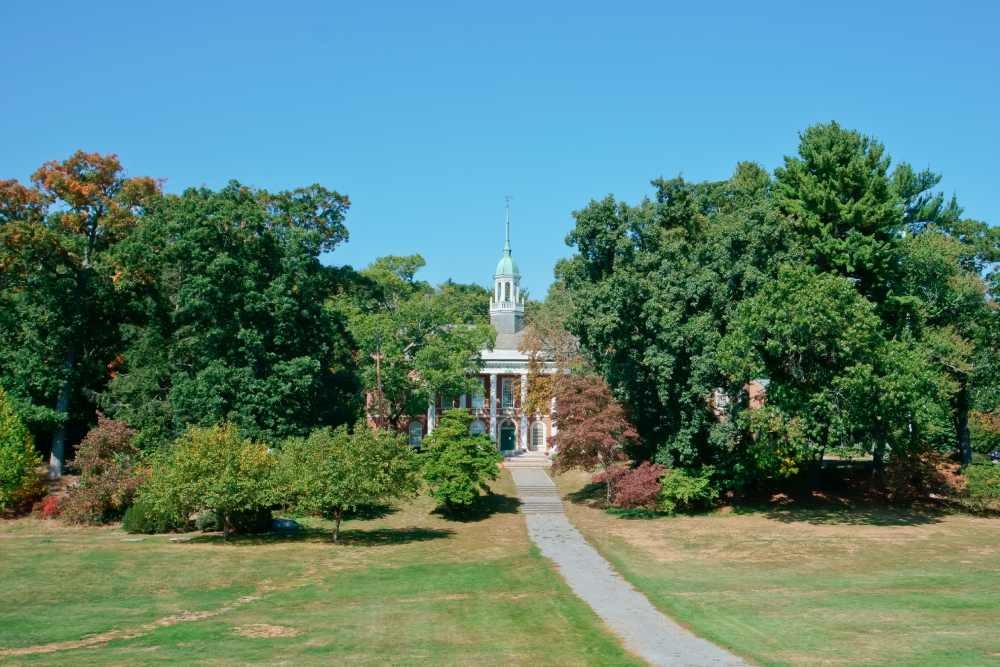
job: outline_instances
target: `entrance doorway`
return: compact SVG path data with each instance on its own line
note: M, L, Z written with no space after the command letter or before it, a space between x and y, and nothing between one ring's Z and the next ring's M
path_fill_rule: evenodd
M510 452L514 450L516 446L516 434L514 425L508 421L502 424L500 428L500 437L499 439L501 452Z

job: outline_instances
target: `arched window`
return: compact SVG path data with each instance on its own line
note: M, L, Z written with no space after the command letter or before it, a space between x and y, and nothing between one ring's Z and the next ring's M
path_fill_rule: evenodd
M508 303L511 299L511 286L510 282L505 282L505 294L504 301Z
M530 449L533 451L545 451L545 427L544 423L540 421L536 421L532 426L531 433Z
M474 436L481 435L485 433L486 429L485 425L483 421L477 419L472 422L470 426L470 434Z
M423 430L422 424L418 421L412 421L409 426L409 445L418 449L421 447Z

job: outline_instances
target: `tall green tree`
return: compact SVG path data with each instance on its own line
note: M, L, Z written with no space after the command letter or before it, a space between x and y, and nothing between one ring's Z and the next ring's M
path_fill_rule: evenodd
M343 221L350 202L344 196L317 185L277 194L232 183L219 191L191 189L178 196L165 196L145 217L130 238L115 250L121 270L117 286L141 304L141 322L126 329L127 344L103 403L108 411L139 429L141 446L167 443L191 425L207 426L230 420L248 437L273 442L320 427L353 422L360 408L357 380L351 357L352 344L341 314L329 303L343 274L320 263L320 253L331 251L348 237Z
M60 476L64 462L68 424L75 414L81 422L93 417L93 398L108 380L107 365L114 357L118 343L118 325L123 315L122 304L114 298L113 287L116 271L108 252L128 235L145 209L159 198L159 183L148 177L127 177L117 156L78 151L65 160L45 163L32 175L33 189L6 180L0 190L0 221L3 227L3 253L24 254L18 259L0 259L5 274L4 298L15 315L0 322L15 344L0 362L0 376L22 399L36 406L51 406L51 413L38 410L29 413L52 427L50 475ZM39 379L25 378L25 371L39 374Z
M654 457L667 465L694 465L713 457L712 432L718 426L706 397L726 381L715 360L716 345L727 329L735 304L759 288L783 253L776 215L769 198L770 178L758 165L742 162L727 182L691 184L679 179L655 181L656 197L632 207L609 197L575 213L576 226L566 239L579 253L558 267L558 276L571 294L573 307L568 326L591 363L604 376L642 438L642 445L631 449L630 455L640 459Z

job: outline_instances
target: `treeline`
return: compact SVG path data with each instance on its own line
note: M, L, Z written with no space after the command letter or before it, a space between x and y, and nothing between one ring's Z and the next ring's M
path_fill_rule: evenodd
M345 220L351 201L345 196L318 184L276 193L232 182L220 190L193 187L180 194L164 194L157 179L127 175L116 156L79 152L64 161L45 163L26 184L11 179L0 182L0 383L56 475L100 413L128 424L140 452L165 448L191 428L231 424L241 438L270 444L355 422L363 417L366 398L376 401L376 417L394 425L425 411L429 396L464 390L470 370L478 368L478 351L492 336L486 319L487 289L448 282L435 288L415 276L424 262L419 256L382 258L362 271L319 261L349 238Z
M936 190L941 176L903 163L894 166L880 142L832 123L814 126L801 133L798 152L772 174L752 162L739 163L730 180L692 184L680 178L653 181L654 196L632 205L607 196L574 213L576 224L566 241L577 253L558 265L548 320L556 319L574 335L586 359L607 382L639 435L623 441L633 461L652 460L703 482L709 476L717 490L749 491L804 472L826 455L871 455L879 480L895 475L915 484L937 457L951 456L965 464L1000 447L1000 270L1000 229L967 217L957 200ZM752 382L767 386L765 403L755 410L747 394Z

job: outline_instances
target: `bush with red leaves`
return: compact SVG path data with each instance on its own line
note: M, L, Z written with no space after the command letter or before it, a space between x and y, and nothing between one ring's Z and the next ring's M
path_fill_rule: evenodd
M668 470L665 466L645 461L636 468L620 467L614 467L594 475L592 482L609 484L612 490L611 503L614 507L626 509L643 509L656 510L658 503L658 499L661 487L661 479Z
M36 512L40 519L52 519L58 517L62 512L61 502L59 496L47 495L36 505Z
M119 519L130 504L135 493L144 478L144 469L139 464L139 451L134 444L136 433L125 422L109 419L98 413L98 424L90 430L79 446L75 460L80 469L80 483L71 488L62 507L64 519L73 523L98 524Z

